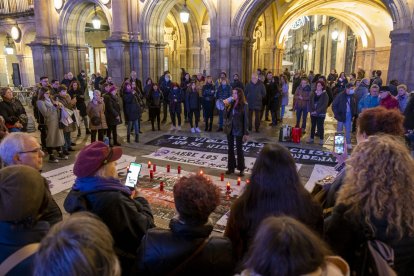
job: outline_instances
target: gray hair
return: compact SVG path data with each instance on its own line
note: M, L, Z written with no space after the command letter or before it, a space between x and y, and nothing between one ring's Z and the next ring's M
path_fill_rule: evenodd
M29 140L30 139L35 139L35 138L28 134L23 132L12 132L14 133L10 133L4 137L0 144L0 157L6 165L12 165L13 163L13 159L16 154L20 152L24 149L25 141Z
M38 276L43 275L84 275L121 276L121 271L118 259L114 251L113 244L114 244L112 236L108 228L98 217L91 213L85 212L78 212L53 226L41 243L38 251L35 257L35 264L34 275Z

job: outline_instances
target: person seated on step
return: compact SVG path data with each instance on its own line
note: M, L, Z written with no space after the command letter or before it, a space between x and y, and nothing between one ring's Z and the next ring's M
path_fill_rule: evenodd
M0 170L0 262L2 266L0 273L2 275L32 275L34 261L33 256L37 249L38 244L47 233L50 227L49 222L41 220L41 216L47 207L48 203L48 193L45 187L43 178L38 171L31 167L20 165L15 165L4 168ZM24 254L26 258L19 256L19 254ZM8 272L3 266L9 267ZM13 258L15 262L13 266Z
M5 166L20 165L25 165L31 167L40 173L43 167L43 158L45 154L42 150L41 146L34 137L27 133L18 132L8 134L2 141L0 144L0 159L2 159ZM51 226L62 220L62 212L54 199L49 188L49 184L44 177L44 182L43 183L48 196L48 205L41 216L41 220L46 220Z
M214 185L210 179L201 175L192 175L192 176L180 178L173 188L174 200L177 212L177 216L171 219L168 230L155 228L149 230L142 240L141 245L138 251L138 270L139 275L232 275L233 267L233 259L231 242L226 238L216 236L210 237L213 229L213 225L209 218L210 214L214 211L219 204L220 200L220 191L218 187Z
M97 217L91 213L85 212L79 212L72 215L68 218L52 227L48 234L42 241L35 257L35 266L33 275L37 276L50 275L79 275L92 276L96 275L109 276L121 276L121 270L118 259L113 247L113 239L107 226Z

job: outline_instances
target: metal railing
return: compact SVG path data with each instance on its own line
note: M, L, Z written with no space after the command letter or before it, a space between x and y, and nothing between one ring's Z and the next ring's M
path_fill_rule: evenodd
M30 15L34 14L34 0L0 0L0 18L3 17L8 17L19 16Z

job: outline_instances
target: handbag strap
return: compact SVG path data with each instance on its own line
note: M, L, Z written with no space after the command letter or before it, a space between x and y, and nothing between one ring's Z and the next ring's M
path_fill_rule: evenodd
M21 248L12 254L3 261L0 265L0 275L5 275L9 272L16 266L23 261L37 252L38 249L40 244L38 243L31 243Z
M211 239L211 237L210 237L206 239L205 239L192 254L191 256L190 256L186 259L170 273L167 275L172 276L174 276L179 274L179 272L181 272L189 262L193 260L197 255L201 253L201 252L209 242Z

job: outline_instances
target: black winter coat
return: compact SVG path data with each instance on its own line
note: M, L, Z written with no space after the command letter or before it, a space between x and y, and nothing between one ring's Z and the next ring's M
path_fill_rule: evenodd
M75 98L76 98L76 107L79 111L80 115L83 117L87 116L85 100L85 92L81 88L77 90L69 90L68 93L71 97L72 99Z
M332 105L332 110L334 114L335 119L340 122L346 122L347 104L348 96L345 91L344 91L336 97L335 98ZM351 116L355 116L357 112L356 101L354 95L349 95L350 99L350 104Z
M151 90L149 91L148 100L147 99L149 108L160 108L163 101L163 92L162 94L161 90L153 91L155 90Z
M414 128L414 96L413 93L410 97L405 110L404 113L405 118L404 119L404 126L406 130L413 130Z
M121 108L120 108L118 96L108 93L104 95L105 111L105 115L106 121L108 126L112 126L117 125L122 123L121 118ZM119 115L119 121L117 118Z
M26 112L23 106L19 100L13 98L12 101L4 101L4 100L0 102L0 114L5 120L6 125L13 125L17 122L19 121L19 116L22 114L26 114Z
M130 93L126 92L123 97L124 101L124 109L126 114L129 121L134 121L138 120L141 116L141 108L138 102L137 96L131 92Z
M356 256L355 254L362 243L366 241L364 231L369 226L364 226L364 219L362 217L355 217L355 215L347 215L346 213L349 209L349 207L343 204L339 204L334 208L332 216L325 221L325 240L329 243L335 254L338 254L346 260L352 269L361 258ZM403 237L400 241L387 237L386 233L387 221L383 220L374 219L373 222L376 232L375 237L392 247L394 251L394 268L399 276L405 276L414 275L414 237Z
M186 93L185 102L187 110L200 110L201 108L201 100L197 90L192 91L192 90L193 89L189 88Z
M158 229L151 229L145 236L138 251L138 275L167 275L175 270L182 263L194 253L204 240L208 238L212 232L213 226L209 224L194 226L187 225L175 219L170 220L170 230ZM211 238L202 251L181 270L176 274L181 275L233 275L234 261L232 253L232 246L229 239L215 236Z
M235 102L233 102L230 107L227 111L226 115L226 119L230 121L231 123L231 134L234 136L242 136L247 135L249 134L248 129L248 106L246 103L243 107L234 109Z

